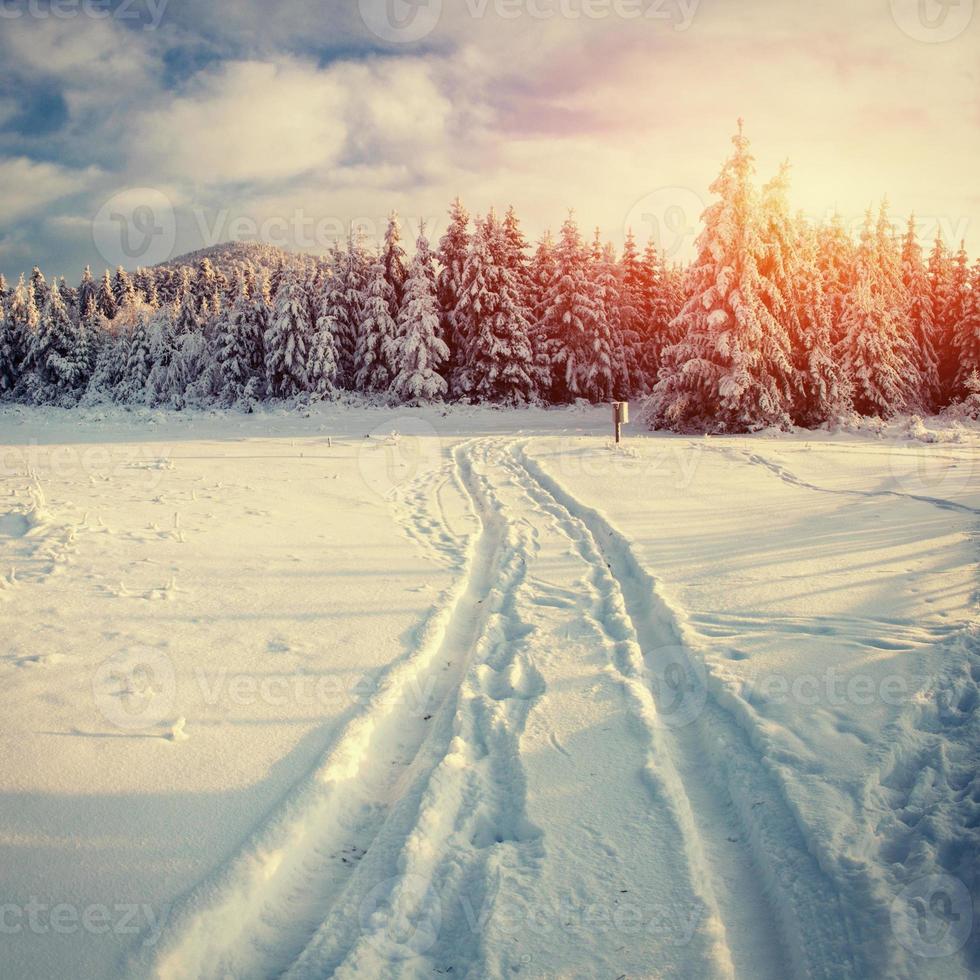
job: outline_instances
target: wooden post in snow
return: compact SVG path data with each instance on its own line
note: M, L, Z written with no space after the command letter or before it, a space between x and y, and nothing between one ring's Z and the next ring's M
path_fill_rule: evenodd
M617 402L613 404L613 412L615 432L615 440L616 444L620 444L622 440L622 426L629 423L629 402Z

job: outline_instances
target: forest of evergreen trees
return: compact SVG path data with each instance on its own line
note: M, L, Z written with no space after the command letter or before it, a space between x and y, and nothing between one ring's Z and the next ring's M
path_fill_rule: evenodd
M630 234L620 255L597 234L585 243L573 217L530 249L514 210L471 219L458 199L451 207L449 228L435 246L421 229L409 255L395 216L379 249L369 249L354 235L323 258L253 250L224 268L205 255L195 264L84 276L77 288L58 278L49 284L39 269L10 288L0 275L0 399L64 406L110 402L179 408L210 405L250 407L263 399L331 398L344 391L372 394L406 406L443 400L512 405L645 397L651 425L683 431L740 432L771 426L814 427L855 414L885 418L904 413L931 413L955 403L976 417L980 400L980 261L971 267L964 248L952 255L938 236L925 255L913 220L898 234L884 204L867 218L856 242L838 219L817 226L790 211L787 168L760 189L755 185L753 160L740 125L732 154L714 184L693 264L684 270L669 264L652 242L641 249Z

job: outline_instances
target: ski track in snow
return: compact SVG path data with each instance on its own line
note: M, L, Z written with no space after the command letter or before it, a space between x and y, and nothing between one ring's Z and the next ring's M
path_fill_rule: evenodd
M815 492L850 497L876 498L889 497L910 500L931 505L944 510L968 514L980 517L980 509L948 499L884 489L866 490L831 488L822 487L799 478L783 465L768 459L757 452L750 450L737 450L725 447L715 450L726 455L741 457L752 465L759 466L769 470L787 484Z
M810 852L804 831L779 782L737 723L716 699L709 681L704 707L690 724L666 725L665 747L677 778L691 854L708 900L720 916L737 975L745 975L739 956L758 955L760 947L775 946L774 928L795 975L818 977L862 976L860 965L853 961L851 931L834 888ZM671 712L669 672L679 655L689 660L695 656L685 645L681 620L659 595L655 581L638 562L628 543L598 512L578 502L521 449L517 451L522 465L587 549L597 556L596 573L616 606L622 607L631 636L639 643L645 668L643 677L661 711ZM776 977L788 972L780 961L770 965ZM687 678L698 678L700 670L692 663Z
M608 653L607 673L625 690L647 758L650 797L665 802L679 835L690 882L707 911L708 975L847 977L865 975L861 942L773 763L758 750L717 683L707 677L703 706L687 724L671 723L675 694L671 680L680 658L684 678L706 677L686 638L683 616L668 605L624 538L596 511L580 503L527 454L521 441L481 439L458 445L437 473L424 473L395 496L396 517L407 533L440 563L462 573L437 602L417 647L385 672L378 693L350 720L318 768L226 866L184 898L159 946L132 961L132 973L167 978L495 976L520 969L489 943L481 926L503 881L533 894L548 834L528 818L521 738L536 703L548 697L546 679L533 660L534 607L553 616L580 614L593 624L599 649ZM564 536L586 573L583 595L554 594L529 575L544 529ZM452 530L434 488L453 482L468 498L478 530L464 536ZM512 514L501 493L522 495L528 506ZM393 918L414 924L409 935L391 927ZM554 750L568 760L572 754L553 737Z

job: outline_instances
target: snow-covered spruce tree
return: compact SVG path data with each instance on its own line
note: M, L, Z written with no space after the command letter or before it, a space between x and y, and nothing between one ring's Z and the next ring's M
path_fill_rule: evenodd
M554 387L551 357L551 348L546 331L548 327L546 315L548 295L557 275L553 234L548 229L540 238L530 264L529 305L530 338L533 360L535 388L542 400L549 401Z
M62 300L74 317L76 317L80 308L78 300L78 290L68 285L66 278L62 276L56 280L56 287L61 294Z
M112 281L112 291L117 311L125 307L134 305L136 298L136 292L129 274L122 266L118 266Z
M596 334L592 339L591 358L594 370L587 397L593 401L626 399L631 391L631 374L629 364L631 345L627 343L622 330L622 300L615 251L610 242L602 246L600 230L596 228L589 272L599 309Z
M845 229L840 215L835 213L830 223L821 226L818 232L818 264L823 282L831 323L831 336L834 346L839 342L843 334L841 323L846 299L854 284L855 251L853 242Z
M413 405L423 404L444 398L447 392L447 384L439 372L448 357L448 347L439 337L440 328L434 262L423 224L420 228L415 255L406 280L403 300L397 323L397 334L390 344L388 359L397 372L391 386L392 397L397 402Z
M271 322L265 337L266 360L265 364L268 389L272 397L289 398L307 390L307 368L306 363L308 344L306 332L306 296L303 282L296 274L290 274L284 278L276 298Z
M17 380L16 394L20 392L26 380L29 366L27 363L29 352L33 349L40 324L40 313L34 301L34 292L21 275L8 303L8 318L10 322L10 335L14 351L14 370Z
M762 251L758 195L752 183L754 164L740 121L738 134L733 137L734 151L710 189L719 199L704 212L705 227L697 241L698 257L688 273L689 298L672 327L682 339L664 350L660 378L648 404L647 413L651 425L679 430L746 432L772 426L788 427L791 423L795 388L790 342L786 332L763 302L771 287L759 273L758 260Z
M463 347L454 387L461 396L480 402L515 405L528 403L536 397L534 361L530 341L530 328L522 302L518 284L507 266L508 245L501 225L492 211L484 221L477 218L464 270L460 297L455 316Z
M106 270L98 287L96 300L99 312L110 322L115 318L118 308L113 289L113 284L108 270Z
M387 391L396 373L386 354L398 329L391 316L392 290L386 278L384 264L379 254L369 266L362 302L362 319L359 329L355 350L355 390L367 393L375 393Z
M337 385L348 390L354 389L356 384L355 355L358 334L363 316L363 303L366 286L367 263L360 237L351 225L345 247L335 246L331 254L331 274L326 282L320 316L329 318L333 325L335 354L337 365Z
M5 303L10 296L11 292L6 279L2 272L0 275L0 301Z
M311 391L319 398L330 398L336 393L338 385L338 363L336 341L338 328L333 305L329 300L332 291L328 280L321 269L308 284L308 292L315 318L313 324L308 366L308 382Z
M921 246L918 241L915 216L911 215L902 244L902 260L903 282L908 302L906 317L907 329L911 330L919 381L919 403L925 412L934 412L939 408L941 393L939 370L939 357L936 347L936 331L930 281Z
M790 215L789 194L789 164L784 163L775 177L765 185L763 193L763 249L758 265L765 287L763 298L771 314L786 330L791 346L792 361L795 369L793 421L811 428L843 414L849 404L849 389L833 351L831 312L819 267L816 235L802 218L795 219Z
M48 291L48 297L25 362L25 368L30 376L27 380L31 390L27 394L37 404L50 403L64 405L71 405L77 400L78 390L84 383L86 366L83 352L80 348L78 331L58 289L53 288Z
M509 206L502 223L502 232L506 250L506 265L514 277L528 320L533 317L531 309L531 296L532 288L530 262L528 254L529 244L520 225L520 221L513 206Z
M972 395L971 380L980 370L980 259L972 269L970 281L970 290L964 301L963 314L953 330L952 345L955 351L957 370L952 387L953 398L964 399Z
M36 308L40 311L44 309L47 303L49 288L44 275L38 266L34 266L30 278L30 288Z
M603 330L608 332L604 323L601 300L591 274L589 258L573 215L569 214L563 225L560 237L554 249L555 275L544 301L545 308L539 326L548 353L552 384L549 400L556 403L592 397L597 388L593 383L594 344L598 337L601 347Z
M628 230L618 266L620 328L627 348L624 354L630 378L631 393L639 393L647 390L656 374L655 355L647 336L652 315L649 309L644 266L632 230Z
M148 318L151 314L151 308L144 301L139 303L134 324L127 337L126 364L120 394L121 400L131 403L141 404L145 402L147 384L152 366L152 361Z
M437 257L440 268L437 279L437 295L440 312L440 335L450 351L444 372L449 378L456 372L461 351L461 340L455 321L455 315L462 287L463 273L469 248L469 216L458 196L451 205L449 226L440 241Z
M16 384L17 378L13 321L8 312L9 305L8 298L5 294L0 300L0 399L7 397L12 393Z
M89 308L90 303L95 304L97 300L98 290L98 286L93 277L90 266L86 265L82 278L78 288L78 308L82 313Z
M954 395L959 369L957 361L958 352L955 340L957 328L966 315L969 296L970 282L969 260L962 242L956 254L948 262L947 280L940 287L937 298L936 318L939 338L940 372L944 403L950 402Z
M249 330L248 324L251 317L251 301L243 275L239 275L237 297L231 305L223 305L216 329L215 350L221 377L219 389L219 399L225 404L235 404L241 397L249 376L249 352L245 343Z
M384 268L386 280L390 288L390 311L392 319L396 321L402 303L407 275L407 257L401 242L401 231L400 220L397 212L392 212L389 217L381 252L381 258Z
M911 342L903 329L902 310L897 305L890 274L887 270L889 260L881 254L882 237L874 226L870 210L866 218L857 255L856 282L846 300L842 322L844 335L837 348L837 355L851 383L854 408L859 414L886 418L915 408L919 385Z
M195 275L191 281L191 291L193 295L198 316L202 323L219 313L221 308L220 288L217 274L211 260L205 256L200 259Z

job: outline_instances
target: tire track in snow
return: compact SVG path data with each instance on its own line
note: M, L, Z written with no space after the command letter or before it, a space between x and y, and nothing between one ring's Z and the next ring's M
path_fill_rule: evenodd
M659 740L677 777L670 789L679 796L679 810L686 825L690 857L705 893L705 900L721 919L736 972L765 946L780 948L795 976L847 978L862 975L862 964L856 961L854 940L838 895L812 853L797 814L746 735L709 692L703 711L692 723L662 729ZM657 711L663 709L663 686L650 680L665 677L665 666L657 661L663 651L684 648L682 630L673 612L658 595L655 582L636 560L628 543L598 512L578 502L534 461L522 444L514 450L514 460L527 476L529 491L560 523L595 569L593 581L608 601L610 635L616 638L620 610L629 638L638 644L645 667L640 677L652 692ZM778 957L768 964L775 976L788 974ZM621 658L617 665L629 679L632 666Z
M789 485L815 492L834 495L867 498L889 497L910 500L931 505L943 510L958 512L980 517L980 509L948 499L908 493L892 490L865 490L822 487L799 478L783 465L767 459L755 451L720 448L714 451L730 456L739 456L752 465L765 468Z
M534 554L534 531L526 522L508 522L485 474L475 464L475 455L462 450L457 457L457 474L486 531L499 545L498 559L485 602L485 619L460 686L450 732L411 820L382 861L355 880L286 977L291 978L451 975L458 977L485 975L486 954L482 926L492 906L498 876L503 866L511 874L532 873L539 859L541 831L526 818L525 781L520 756L520 737L533 703L545 687L524 645L530 629L517 612L514 599L524 590L528 565ZM486 466L488 446L485 442L479 459Z
M133 973L168 978L323 976L357 969L344 963L386 951L386 936L371 936L372 917L364 915L365 902L387 884L394 893L406 879L401 870L422 854L434 870L439 863L439 826L445 806L443 787L459 765L476 767L478 779L466 791L478 818L471 837L479 847L508 840L533 842L540 833L521 818L521 784L517 742L527 703L539 692L533 666L518 657L519 624L505 620L509 594L523 576L526 542L509 535L502 517L489 511L478 491L472 497L482 529L468 541L464 574L429 621L420 648L388 671L375 698L349 723L314 774L220 873L191 891L159 945L133 963ZM470 488L476 483L466 446L454 451L455 475ZM457 963L477 954L471 949L453 951ZM469 869L468 889L482 870L477 867ZM473 704L468 712L458 712L460 697ZM484 658L479 670L470 671L474 657Z

